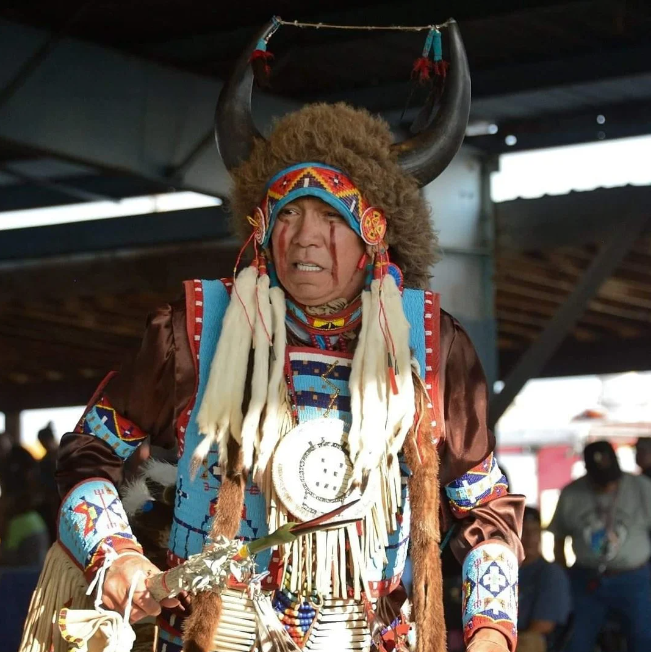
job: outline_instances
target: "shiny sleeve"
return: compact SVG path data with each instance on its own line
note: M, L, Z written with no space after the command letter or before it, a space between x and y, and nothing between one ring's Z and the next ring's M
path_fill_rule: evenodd
M187 336L184 301L163 307L151 315L139 351L116 373L110 374L98 388L73 432L63 435L58 455L56 477L58 488L63 497L59 519L59 541L91 578L102 563L108 546L119 552L124 549L141 549L133 535L116 489L122 479L123 464L148 436L158 446L169 448L175 445L175 424L181 410L189 403L194 387L194 367Z
M516 605L518 566L524 556L520 539L524 497L508 493L506 481L494 457L495 439L487 426L487 386L480 360L468 336L457 321L442 312L442 361L444 377L443 400L445 435L440 452L441 465L440 476L444 494L444 509L453 533L450 544L453 552L463 566L464 605L463 620L466 641L481 627L493 627L506 635L513 650L516 644Z
M185 303L181 300L173 304L162 307L149 317L144 336L139 349L123 366L119 372L110 374L98 388L74 431L63 436L58 455L56 477L59 492L62 497L80 482L90 477L102 477L116 486L121 482L123 464L149 435L152 444L165 448L172 448L175 444L175 422L184 407L188 404L194 388L194 368L186 330Z

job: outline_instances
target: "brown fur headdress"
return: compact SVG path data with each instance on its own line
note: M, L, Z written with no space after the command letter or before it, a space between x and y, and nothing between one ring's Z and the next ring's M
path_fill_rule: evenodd
M277 122L268 140L257 139L250 157L231 173L234 181L231 204L235 227L240 235L249 236L252 228L246 218L260 202L264 195L266 185L272 176L290 165L311 161L320 162L340 169L354 181L368 202L383 209L387 218L387 240L391 258L402 270L406 287L427 288L430 269L437 260L437 238L430 220L428 207L415 180L404 174L391 152L392 135L388 124L380 118L372 116L369 112L340 103L335 105L312 104L284 117Z

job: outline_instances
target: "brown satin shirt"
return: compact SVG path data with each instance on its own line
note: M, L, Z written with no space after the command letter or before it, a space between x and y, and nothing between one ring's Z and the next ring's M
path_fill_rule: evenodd
M195 372L186 327L185 300L181 300L160 309L149 318L144 338L138 352L109 382L104 391L115 409L149 435L153 445L172 449L176 444L175 422L195 391ZM486 425L487 389L483 369L471 341L458 322L445 311L441 311L440 336L440 387L444 416L444 437L440 444L440 485L444 487L484 460L494 450L495 438ZM446 495L442 494L442 527L446 528L454 522L459 523L450 545L460 564L471 549L487 540L499 540L508 545L521 562L523 556L520 537L524 497L508 494L472 509L461 520L451 516ZM117 485L121 482L123 462L102 440L86 434L68 433L62 438L57 467L57 480L61 496L80 482L91 477L103 477Z

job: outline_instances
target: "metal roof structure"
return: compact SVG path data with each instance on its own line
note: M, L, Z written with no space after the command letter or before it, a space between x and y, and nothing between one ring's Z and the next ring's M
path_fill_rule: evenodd
M32 0L9 0L0 7L0 207L5 210L77 201L85 196L111 198L185 188L223 196L227 183L205 169L220 163L212 145L211 117L219 86L243 48L274 11L286 19L353 25L429 24L446 20L451 11L462 27L473 79L472 125L495 124L498 132L467 138L481 152L494 153L644 134L650 132L650 6L642 2L507 0L489 3L478 0L460 0L450 7L420 0L398 3L373 0L332 0L328 5L284 0L278 2L212 3L175 0L141 0L127 4L114 0L64 0L55 4ZM424 96L414 93L411 110L400 120L410 93L410 71L423 46L423 34L302 29L284 26L274 35L269 48L275 54L270 82L276 108L260 108L258 120L267 125L270 116L306 101L346 101L381 113L403 134ZM195 113L196 131L183 125L191 106ZM508 134L518 139L511 148L504 141ZM273 96L265 95L256 103L269 105ZM85 138L82 142L76 132L83 125Z
M531 199L520 199L496 205L495 302L502 376L506 375L527 346L536 340L546 324L572 292L602 246L609 241L628 213L640 214L641 231L634 244L607 280L602 283L576 325L541 374L549 376L650 369L650 186L626 186Z

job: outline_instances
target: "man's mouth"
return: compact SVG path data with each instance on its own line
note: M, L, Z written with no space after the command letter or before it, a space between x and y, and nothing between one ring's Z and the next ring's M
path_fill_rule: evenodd
M297 262L292 265L299 271L306 272L318 272L323 271L324 268L318 265L313 263L309 263Z

